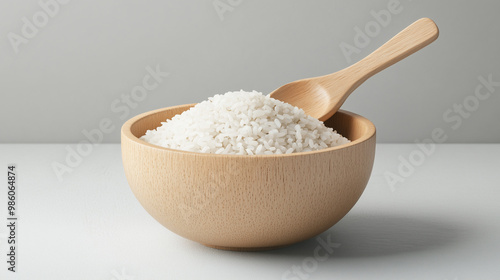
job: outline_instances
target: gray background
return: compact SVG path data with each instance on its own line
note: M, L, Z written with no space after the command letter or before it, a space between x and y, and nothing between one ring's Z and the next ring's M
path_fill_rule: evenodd
M448 136L448 142L473 142L498 143L500 139L499 117L500 87L486 100L455 130L443 118L443 113L473 94L479 77L493 75L493 80L500 81L499 1L400 1L401 12L392 16L390 22L348 61L338 46L343 42L353 45L356 26L363 28L374 19L370 11L387 10L388 0L340 1L228 1L236 5L219 17L212 1L126 1L122 0L100 1L71 1L67 4L60 4L60 10L26 43L20 45L17 55L8 38L11 32L21 35L24 16L30 20L41 8L38 1L1 0L0 6L0 90L2 97L0 104L0 143L78 142L86 138L81 131L97 129L102 119L109 118L113 124L114 130L104 135L104 142L119 142L119 126L127 119L137 114L158 108L201 101L212 95L232 90L256 90L268 93L283 84L298 79L331 73L343 68L367 55L409 24L421 17L433 18L440 29L440 39L425 49L370 79L351 96L342 107L368 117L377 125L379 142L410 142L429 137L433 128L442 127ZM123 95L129 95L147 74L146 66L157 67L170 74L125 116L111 110L111 104Z

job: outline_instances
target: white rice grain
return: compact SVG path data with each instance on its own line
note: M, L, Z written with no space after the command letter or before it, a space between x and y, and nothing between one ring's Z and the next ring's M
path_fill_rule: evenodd
M168 148L203 153L253 155L286 154L317 150L340 145L350 142L331 128L326 127L322 122L305 114L303 110L255 91L250 92L238 91L215 96L164 122L157 129L147 131L141 139L152 144Z

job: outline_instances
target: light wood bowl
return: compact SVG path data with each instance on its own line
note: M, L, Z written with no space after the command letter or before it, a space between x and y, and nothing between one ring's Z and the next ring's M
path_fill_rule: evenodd
M175 150L152 145L139 139L146 131L157 127L163 122L195 105L191 104L160 109L139 115L127 121L121 129L122 156L126 177L134 194L142 205L154 218L171 231L186 238L214 248L233 250L261 250L284 246L314 237L337 223L355 204L363 192L371 174L375 151L375 127L368 119L350 112L341 110L325 122L326 126L332 127L353 142L344 145L317 151L282 155L265 155L253 156L205 154Z

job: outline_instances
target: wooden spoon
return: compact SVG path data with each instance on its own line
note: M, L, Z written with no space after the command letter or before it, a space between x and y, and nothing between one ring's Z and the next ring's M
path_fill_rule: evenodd
M295 81L285 85L277 89L270 94L271 97L291 104L303 109L307 114L322 121L326 120L336 113L347 98L356 88L373 75L421 49L437 39L439 32L438 28L432 20L427 18L422 18L413 23L395 36L379 48L363 59L349 67L329 75Z

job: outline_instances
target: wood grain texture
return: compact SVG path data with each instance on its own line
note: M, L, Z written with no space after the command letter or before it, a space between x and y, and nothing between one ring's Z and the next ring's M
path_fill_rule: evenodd
M360 61L349 67L329 75L318 77L299 80L285 85L272 92L271 97L281 100L303 109L308 114L323 121L329 118L338 111L349 95L360 85L370 77L384 69L405 58L426 46L438 38L439 31L435 23L431 19L423 18L412 24L396 35L382 46Z
M374 159L375 147L375 127L370 121L358 115L345 111L340 111L324 123L352 140L350 144L318 151L283 155L266 155L252 156L203 154L169 149L155 146L138 139L149 129L154 129L163 121L190 108L193 104L156 110L132 118L123 125L121 133L123 163L127 179L133 192L144 208L158 221L167 228L181 236L214 248L237 250L258 250L289 245L312 237L328 229L342 218L357 202L369 179Z

